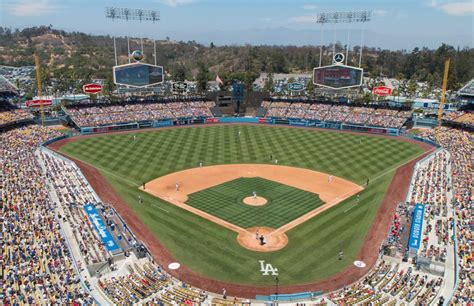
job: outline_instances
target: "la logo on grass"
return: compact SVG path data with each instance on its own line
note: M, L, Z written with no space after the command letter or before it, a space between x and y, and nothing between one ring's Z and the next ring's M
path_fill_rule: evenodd
M260 270L262 273L262 275L272 275L277 276L278 274L278 268L274 268L270 263L265 264L265 260L259 260L261 270L260 268Z

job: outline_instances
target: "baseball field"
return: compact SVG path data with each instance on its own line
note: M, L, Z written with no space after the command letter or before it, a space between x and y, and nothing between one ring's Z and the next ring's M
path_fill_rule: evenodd
M216 125L103 135L68 141L60 146L60 151L85 165L94 167L106 180L114 190L141 222L129 225L135 230L142 230L151 233L174 259L185 268L201 278L236 284L254 286L274 285L275 277L262 275L259 261L263 260L278 269L280 286L314 283L331 277L352 266L354 261L360 258L361 250L397 168L423 154L425 150L416 144L393 138L295 128L246 125ZM287 242L276 251L257 251L244 247L237 238L240 231L254 230L260 228L286 235ZM235 165L234 169L220 179L211 170L213 165ZM265 200L265 205L248 205L243 200L252 197L254 191ZM191 188L191 178L203 171L197 178L200 189ZM286 174L284 168L293 168L309 174ZM267 172L258 170L261 165L271 167ZM342 259L337 258L341 250L344 254ZM167 182L159 180L170 176ZM246 170L248 175L237 173ZM98 190L103 185L95 184ZM278 178L281 169L282 179Z

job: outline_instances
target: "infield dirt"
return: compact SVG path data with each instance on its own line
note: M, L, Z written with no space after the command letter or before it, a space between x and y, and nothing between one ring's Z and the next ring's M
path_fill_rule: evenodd
M282 249L289 242L285 233L300 224L336 205L345 199L363 190L361 186L342 178L336 177L328 174L307 169L285 166L262 164L228 164L194 168L176 172L157 178L145 184L145 190L142 186L138 188L157 197L238 233L237 240L242 247L259 252L271 252ZM243 177L259 177L317 194L326 203L277 229L262 228L267 243L261 246L255 238L255 228L250 230L242 228L229 222L195 208L185 203L189 199L187 195Z

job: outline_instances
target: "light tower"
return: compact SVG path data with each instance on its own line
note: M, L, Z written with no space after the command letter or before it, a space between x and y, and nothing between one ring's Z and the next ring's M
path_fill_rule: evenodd
M105 7L105 17L113 21L118 20L133 21L146 22L150 22L154 23L160 21L160 15L159 11L155 10L135 9L128 8L110 7ZM115 63L116 67L118 64L117 57L116 44L116 40L114 35L114 45ZM155 66L157 61L156 56L156 41L154 40L154 60ZM131 53L130 48L130 43L127 35L127 48L129 58ZM140 37L141 50L143 53L143 40L141 36ZM128 62L130 63L130 57Z
M320 54L320 58L319 65L321 68L322 62L323 31L323 29L325 24L329 23L334 25L334 27L333 58L336 52L335 48L336 44L336 24L345 24L360 23L364 24L370 21L372 14L371 10L364 10L360 11L334 12L325 12L317 14L316 18L316 22L321 25L321 33ZM345 64L347 65L350 39L350 27L347 32L347 43L345 60ZM359 67L361 66L362 54L362 47L364 35L364 29L362 26L361 33L361 43L359 61Z

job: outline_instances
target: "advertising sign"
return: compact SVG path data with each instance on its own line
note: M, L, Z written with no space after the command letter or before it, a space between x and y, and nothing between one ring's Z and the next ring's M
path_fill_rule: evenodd
M97 232L103 243L106 247L108 251L113 252L121 249L115 241L97 210L93 204L88 204L83 207L88 215L91 222L94 226Z
M87 84L83 85L83 92L86 93L90 94L94 94L98 93L102 91L102 86L99 84L89 83L91 84Z
M174 92L182 92L186 91L188 86L186 82L175 82L172 84L172 88Z
M301 91L305 89L305 85L301 83L295 82L293 83L288 83L288 90L293 91Z
M415 249L419 249L421 241L422 231L422 227L424 216L424 205L420 204L416 204L413 211L412 223L410 233L408 244L409 248Z
M373 88L372 92L374 95L383 96L388 96L392 94L392 89L388 87L384 86L380 86Z
M25 103L26 106L29 107L40 107L41 105L44 106L51 106L52 104L52 99L35 99L33 100L27 100Z

